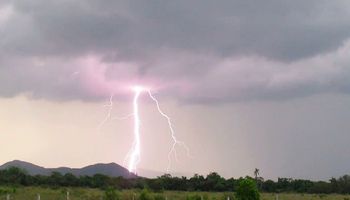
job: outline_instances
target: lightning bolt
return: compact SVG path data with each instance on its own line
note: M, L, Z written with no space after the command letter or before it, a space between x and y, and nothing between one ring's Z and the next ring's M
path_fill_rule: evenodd
M178 158L176 149L176 145L179 145L185 148L187 153L187 157L191 157L190 152L189 154L189 149L186 144L182 141L178 140L176 136L175 135L175 131L174 131L172 123L170 117L164 113L160 107L160 106L158 101L151 92L152 91L148 90L148 93L150 97L155 103L158 111L167 121L173 142L173 143L170 150L168 154L168 161L167 172L169 172L171 165L171 156L173 153L177 162L178 160Z
M106 104L102 106L104 107L108 107L108 111L105 117L100 123L97 128L99 130L103 127L108 120L124 120L129 118L133 116L134 115L133 113L126 115L122 117L112 117L112 113L114 105L113 102L114 94L111 94L109 100L109 104Z
M172 156L174 156L176 161L178 161L178 154L176 149L177 145L183 147L186 151L188 157L192 157L189 152L190 152L188 146L184 142L177 139L173 126L171 119L168 115L164 113L160 106L159 102L156 98L152 93L151 90L140 86L136 86L132 88L134 93L133 102L133 112L130 114L123 117L112 117L113 103L113 94L111 95L109 100L109 104L103 106L108 108L108 112L106 116L99 125L98 128L99 129L109 120L123 120L128 118L133 117L134 124L133 133L134 138L132 146L125 158L123 163L125 164L128 159L128 169L130 173L137 174L137 167L140 162L141 158L141 147L140 126L141 122L139 112L139 106L138 101L140 96L142 92L147 92L149 97L154 101L158 112L162 116L166 119L169 129L172 141L171 147L168 153L168 164L166 170L168 174L171 167L172 161Z
M133 107L134 127L134 140L131 151L128 153L127 157L130 157L128 168L129 172L135 173L136 175L137 171L136 172L138 163L139 165L140 159L140 123L139 112L138 99L140 95L143 90L143 88L139 87L134 87L134 93L135 91L133 102Z
M177 139L170 117L162 111L158 101L152 93L150 89L148 89L138 86L133 87L134 93L133 105L134 127L134 141L132 147L126 157L126 159L129 158L128 170L133 173L136 173L137 169L137 165L139 164L140 160L140 120L139 113L138 98L142 92L147 92L149 96L155 103L158 111L167 121L171 135L173 143L168 154L168 163L166 171L169 172L172 163L171 158L173 154L177 162L178 161L178 157L176 149L177 145L181 146L185 148L187 153L187 156L191 157L189 153L189 149L184 142Z
M108 107L108 112L106 116L101 122L98 126L97 128L99 131L102 127L107 121L107 120L111 118L111 114L113 109L113 100L114 94L111 94L109 101L109 104L104 105L103 107Z

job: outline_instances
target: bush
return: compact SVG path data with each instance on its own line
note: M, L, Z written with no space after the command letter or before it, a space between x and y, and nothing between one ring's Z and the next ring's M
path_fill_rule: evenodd
M127 192L122 192L121 195L121 199L124 200L135 200L136 198L136 193L133 191L129 191Z
M158 194L154 196L154 200L166 200L166 198L162 195Z
M235 200L235 198L234 193L227 193L229 192L225 193L221 196L221 198L219 199L224 200L229 200L227 199L231 200Z
M119 193L113 188L107 188L105 191L104 197L106 197L103 199L108 200L119 200L120 198Z
M153 200L153 199L147 190L144 189L141 193L139 197L139 200Z
M186 200L202 200L201 196L197 194L193 194L195 195L190 195L186 197Z
M8 194L13 192L9 189L7 188L0 188L0 195L3 195Z
M239 200L258 200L260 199L260 195L257 188L255 181L251 179L245 178L247 179L243 179L240 181L236 190L236 198Z

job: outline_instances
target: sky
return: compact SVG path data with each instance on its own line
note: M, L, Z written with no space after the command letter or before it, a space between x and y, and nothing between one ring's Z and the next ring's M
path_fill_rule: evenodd
M190 148L191 157L186 156L186 151L178 145L178 163L173 158L170 173L192 176L195 172L204 175L214 171L226 177L252 176L255 168L259 168L263 177L274 179L278 177L308 178L325 180L348 173L350 164L348 142L350 138L350 94L350 2L346 0L297 0L289 1L269 0L263 1L241 0L179 0L175 1L95 0L56 1L32 0L0 0L0 163L18 159L49 167L67 166L80 167L98 162L123 164L133 140L133 119L114 120L131 113L133 96L132 86L141 85L149 87L160 103L161 108L171 117L177 137ZM141 161L139 165L140 174L149 176L165 172L168 162L167 155L172 143L167 122L157 111L156 104L145 94L141 94L139 101L141 122ZM112 117L101 126L108 112L109 97L114 93Z

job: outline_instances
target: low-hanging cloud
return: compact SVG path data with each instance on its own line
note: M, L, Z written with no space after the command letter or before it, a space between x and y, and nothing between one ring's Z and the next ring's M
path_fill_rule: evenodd
M97 100L115 92L121 99L124 95L126 86L134 84L147 84L169 97L185 102L200 103L226 102L248 100L293 98L319 93L332 92L349 93L350 83L350 54L350 3L346 1L299 1L282 2L275 0L261 2L241 0L231 1L147 1L57 1L51 2L43 1L13 0L15 1L0 1L0 96L9 97L24 93L36 98L44 98L54 100Z

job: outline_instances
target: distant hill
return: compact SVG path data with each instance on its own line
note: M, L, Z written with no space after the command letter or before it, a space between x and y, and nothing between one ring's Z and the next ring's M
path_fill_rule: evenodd
M11 166L20 168L25 170L28 174L33 175L50 175L53 171L59 172L62 174L71 173L75 175L76 176L82 176L86 175L88 176L92 176L96 174L101 174L106 175L112 177L117 177L121 176L125 178L133 178L137 177L137 176L131 173L125 168L115 163L111 163L105 164L100 163L92 165L87 166L82 168L70 168L66 167L52 168L47 168L43 167L27 162L18 160L14 160L6 163L0 166L0 169L5 169L11 167Z

